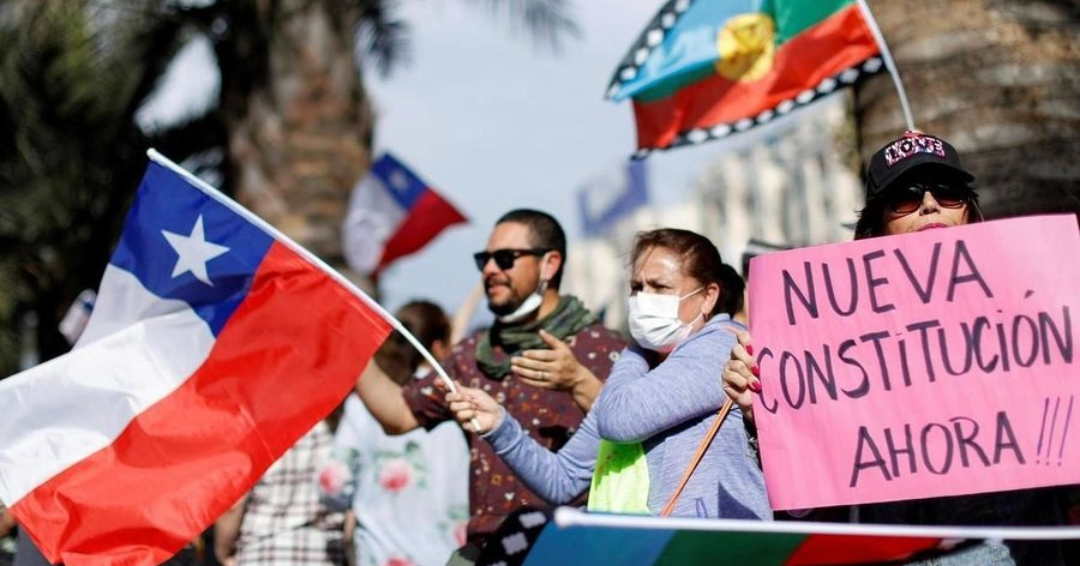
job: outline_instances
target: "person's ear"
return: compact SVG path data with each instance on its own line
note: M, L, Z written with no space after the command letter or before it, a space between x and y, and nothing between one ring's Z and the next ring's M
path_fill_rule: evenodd
M706 319L710 318L718 301L719 301L721 288L717 283L714 282L707 285L704 291L704 299L701 306L701 312L704 318Z
M545 281L550 282L559 271L562 264L563 258L561 253L557 251L549 251L541 258L541 271L540 275L542 280Z

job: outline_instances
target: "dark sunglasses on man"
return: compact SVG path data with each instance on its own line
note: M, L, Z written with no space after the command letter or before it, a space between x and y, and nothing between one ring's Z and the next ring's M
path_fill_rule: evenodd
M971 195L971 191L968 187L943 184L915 183L907 187L894 191L888 197L887 206L890 211L896 214L909 214L919 209L927 191L933 195L935 201L943 208L954 209L960 208L969 202Z
M490 259L494 259L496 266L502 270L507 270L513 267L517 259L523 256L541 256L551 250L535 248L533 249L502 249L491 251L486 251L476 252L473 256L478 270L482 271Z

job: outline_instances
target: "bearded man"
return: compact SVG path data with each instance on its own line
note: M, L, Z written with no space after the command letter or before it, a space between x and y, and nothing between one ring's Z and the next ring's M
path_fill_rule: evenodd
M602 326L576 297L558 293L566 256L565 234L557 221L547 213L520 208L504 215L496 222L484 250L473 255L481 273L489 309L497 318L491 328L478 332L455 345L442 365L452 379L470 387L483 389L502 404L536 441L555 452L571 437L595 399L613 363L627 343L616 333ZM522 506L546 507L546 502L523 485L486 442L474 442L473 434L467 430L471 447L469 544L458 551L451 563L467 565L507 516ZM434 373L401 386L386 377L373 361L356 384L357 393L388 434L400 434L422 426L429 430L452 417Z

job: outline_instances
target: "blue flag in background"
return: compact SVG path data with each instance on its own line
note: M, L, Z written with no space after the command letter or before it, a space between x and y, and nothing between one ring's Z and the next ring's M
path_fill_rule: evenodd
M645 162L640 160L628 161L625 168L620 168L622 173L615 182L610 176L597 179L586 184L580 191L578 196L584 234L588 237L600 236L610 231L616 223L648 203L647 179Z

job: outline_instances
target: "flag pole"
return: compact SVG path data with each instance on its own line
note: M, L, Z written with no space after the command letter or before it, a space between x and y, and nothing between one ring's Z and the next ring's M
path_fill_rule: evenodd
M892 78L900 101L904 117L908 130L914 130L915 126L903 82L884 37L868 5L865 0L856 0L856 1L866 20L873 36L880 49L883 62Z
M435 370L450 392L457 393L456 385L434 357L404 325L352 282L311 252L300 245L264 220L198 177L178 165L151 147L146 154L152 161L161 165L183 177L195 187L264 231L319 268L348 291L359 298L383 318L410 343ZM469 422L478 433L481 428L475 418Z

